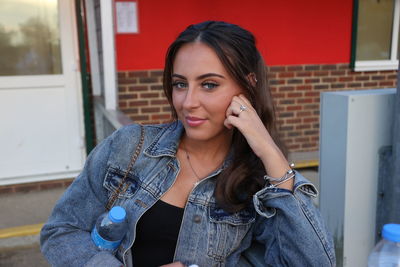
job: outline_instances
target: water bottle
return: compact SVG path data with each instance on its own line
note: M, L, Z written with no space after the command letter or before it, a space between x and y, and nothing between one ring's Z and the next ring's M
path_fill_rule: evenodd
M368 267L400 267L400 224L387 224L383 226L382 235L383 239L379 241L375 247L372 251L368 259Z
M94 243L99 249L114 252L116 251L125 235L128 229L128 226L126 218L126 213L125 209L119 206L115 206L108 212L103 213L97 220L95 225L92 231L91 236Z

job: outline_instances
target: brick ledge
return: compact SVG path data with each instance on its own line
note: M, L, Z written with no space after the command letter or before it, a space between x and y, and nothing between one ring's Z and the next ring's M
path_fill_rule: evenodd
M15 193L21 192L23 193L35 191L40 191L57 188L65 188L69 186L72 182L74 178L66 178L68 179L63 179L47 181L34 182L30 183L16 184L0 186L0 194Z

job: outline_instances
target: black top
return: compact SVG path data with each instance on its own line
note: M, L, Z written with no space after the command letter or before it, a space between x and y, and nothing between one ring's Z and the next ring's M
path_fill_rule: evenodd
M133 262L134 267L154 267L166 264L172 263L175 251L178 236L183 216L184 209L159 200L141 217L137 224L136 231L136 238L132 248Z

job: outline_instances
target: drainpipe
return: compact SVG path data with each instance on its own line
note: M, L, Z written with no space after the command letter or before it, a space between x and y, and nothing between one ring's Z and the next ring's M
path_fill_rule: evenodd
M92 105L90 95L90 78L89 74L87 70L86 49L86 45L84 17L84 2L80 0L75 1L77 23L78 31L79 48L80 66L81 74L82 92L83 100L84 122L85 132L86 150L88 155L94 147L94 140L93 121L91 117L91 109Z

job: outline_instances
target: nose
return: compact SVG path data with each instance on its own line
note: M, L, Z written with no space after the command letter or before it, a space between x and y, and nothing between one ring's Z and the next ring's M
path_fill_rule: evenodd
M183 104L183 108L188 109L188 110L191 109L195 108L199 106L199 99L198 90L192 86L189 86L188 91L187 89Z

